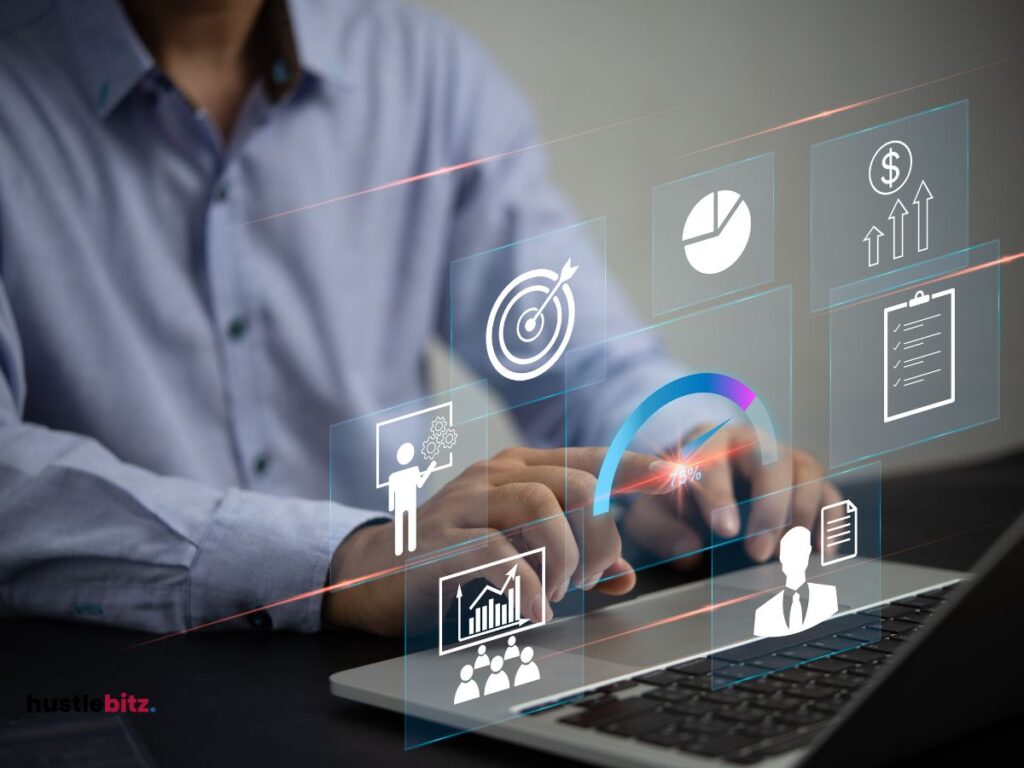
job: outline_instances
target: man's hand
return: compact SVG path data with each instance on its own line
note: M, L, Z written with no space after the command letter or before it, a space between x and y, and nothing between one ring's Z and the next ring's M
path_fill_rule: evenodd
M334 583L367 578L367 582L328 593L323 604L324 619L331 624L355 627L382 634L398 635L403 631L405 604L418 606L424 619L436 614L437 578L540 547L546 547L546 595L540 596L540 575L531 567L520 567L524 595L539 595L535 601L523 605L524 613L536 619L551 615L550 603L562 600L570 584L620 594L633 589L636 574L621 556L621 542L613 515L590 515L598 473L605 449L581 448L541 450L517 448L504 451L490 460L473 465L418 508L418 554L452 550L457 553L401 573L403 561L393 556L394 523L362 527L346 539L334 554L331 577ZM632 493L659 493L670 489L665 475L651 470L658 458L629 451L622 459L615 480ZM508 568L501 565L481 575L500 588ZM407 600L404 590L413 590Z
M708 544L710 530L719 541L741 535L741 521L733 484L737 477L749 483L751 503L745 533L752 534L745 542L745 550L754 561L763 562L776 554L780 537L791 526L802 525L814 532L821 507L842 500L839 491L824 478L824 468L808 454L779 446L779 461L767 466L761 465L757 434L749 428L724 428L701 448L689 461L700 467L701 480L688 479L676 494L639 498L625 518L625 531L629 538L651 551L660 559L676 558L686 553L696 552ZM685 557L673 563L682 570L696 567L700 557ZM662 475L670 474L673 466L667 463L661 466ZM693 435L707 431L699 428Z

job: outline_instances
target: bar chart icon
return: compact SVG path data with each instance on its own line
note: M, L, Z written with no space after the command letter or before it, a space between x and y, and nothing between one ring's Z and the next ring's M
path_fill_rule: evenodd
M543 547L443 577L439 580L439 652L443 655L486 641L525 631L544 624L544 619L537 621L523 615L523 600L532 600L536 595L523 595L521 568L530 567L526 560L531 557L540 563L541 592L545 591L545 550ZM455 629L448 627L448 633L456 636L446 638L443 618L446 587L451 588L451 581L456 582L455 595L457 618ZM491 571L500 566L506 566L503 583L496 585L488 583L472 592L466 587L482 576L482 571Z

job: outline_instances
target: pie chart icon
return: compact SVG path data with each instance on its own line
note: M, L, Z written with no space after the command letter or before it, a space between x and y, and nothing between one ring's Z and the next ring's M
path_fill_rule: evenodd
M737 192L729 190L720 190L704 195L692 208L686 219L682 234L684 252L689 263L698 272L708 275L718 274L728 269L742 256L751 235L751 215L748 205Z

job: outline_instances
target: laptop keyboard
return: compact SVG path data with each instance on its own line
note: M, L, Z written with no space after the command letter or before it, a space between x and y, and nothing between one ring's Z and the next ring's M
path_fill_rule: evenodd
M792 637L765 639L707 657L640 674L634 678L606 685L533 713L542 715L557 707L561 723L651 745L740 764L752 764L806 745L844 706L848 698L868 680L947 597L953 587L944 587L864 612L835 618L819 626L822 636L810 639L802 632L798 646ZM728 686L730 679L743 681ZM856 642L864 644L846 651Z

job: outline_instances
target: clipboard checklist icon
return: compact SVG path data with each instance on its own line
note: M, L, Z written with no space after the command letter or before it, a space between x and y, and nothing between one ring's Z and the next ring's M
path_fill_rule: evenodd
M956 333L955 302L955 287L929 295L919 290L908 301L884 308L884 324L883 419L887 423L950 404L955 402Z

